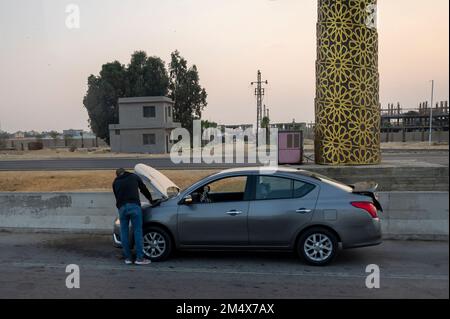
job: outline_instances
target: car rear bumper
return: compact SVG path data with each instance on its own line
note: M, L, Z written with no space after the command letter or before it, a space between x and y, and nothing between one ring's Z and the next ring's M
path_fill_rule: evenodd
M362 247L375 246L380 244L383 242L382 238L381 221L379 218L375 218L367 225L357 230L353 229L351 239L343 241L343 249L359 248Z

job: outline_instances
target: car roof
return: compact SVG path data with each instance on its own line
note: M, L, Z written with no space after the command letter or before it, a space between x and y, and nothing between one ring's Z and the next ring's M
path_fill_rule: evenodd
M222 174L247 173L249 174L260 173L290 173L299 175L303 175L309 177L311 177L315 174L313 173L305 170L292 168L288 167L270 166L262 166L258 167L254 166L256 167L250 167L234 168L223 170L215 175Z
M308 179L310 182L314 181L324 183L327 185L331 185L335 188L345 189L346 191L350 191L353 189L351 187L341 182L317 173L301 169L296 169L291 167L267 166L262 166L258 167L251 167L235 168L224 170L218 173L212 175L211 177L215 176L241 174L250 174L248 175L257 174L270 174L283 173L290 174L292 178L294 175L304 177Z

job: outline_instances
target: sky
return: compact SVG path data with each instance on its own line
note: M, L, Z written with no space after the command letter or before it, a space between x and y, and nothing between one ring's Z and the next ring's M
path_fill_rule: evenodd
M143 50L168 62L172 51L177 50L192 64L196 64L199 71L201 84L208 92L208 104L202 118L225 124L254 123L256 116L256 100L250 82L255 80L258 68L262 71L263 79L269 81L264 102L270 110L271 122L312 122L314 117L317 0L35 0L0 0L0 129L10 132L21 130L61 130L71 128L88 129L88 116L82 102L87 89L87 79L90 74L98 74L102 64L116 60L128 65L131 54L137 50ZM406 107L417 107L418 103L430 99L430 79L436 80L435 100L449 100L449 0L378 0L378 21L380 60L380 96L382 105L399 102ZM80 28L71 29L66 26L66 7L71 4L79 6Z

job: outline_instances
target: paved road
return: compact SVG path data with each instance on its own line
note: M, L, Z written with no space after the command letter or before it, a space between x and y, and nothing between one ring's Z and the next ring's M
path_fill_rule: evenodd
M179 253L168 261L143 267L123 265L119 259L120 251L111 248L109 236L93 235L0 233L0 298L190 298L380 298L449 298L449 242L411 242L389 241L380 246L342 252L332 266L321 268L306 266L291 254L279 253ZM365 284L365 267L369 264L378 264L381 269L381 289L366 289ZM67 289L65 285L65 266L72 263L80 265L80 289Z
M115 169L119 167L132 168L138 163L143 163L159 169L202 169L206 168L213 169L218 169L236 166L248 166L248 164L197 164L193 163L175 164L171 161L169 157L164 158L149 158L145 159L127 158L119 158L63 159L27 160L0 160L0 171L43 170L92 170ZM424 152L385 152L382 159L386 161L401 160L405 160L423 162L448 166L449 164L449 151L428 151Z

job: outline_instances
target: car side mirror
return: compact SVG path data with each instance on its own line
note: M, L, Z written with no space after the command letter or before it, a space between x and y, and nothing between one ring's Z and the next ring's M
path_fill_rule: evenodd
M193 203L193 199L191 195L186 195L188 196L185 196L183 200L183 204L188 205L192 204Z

